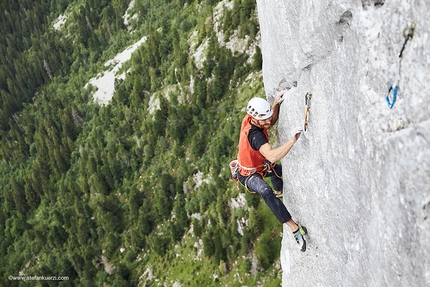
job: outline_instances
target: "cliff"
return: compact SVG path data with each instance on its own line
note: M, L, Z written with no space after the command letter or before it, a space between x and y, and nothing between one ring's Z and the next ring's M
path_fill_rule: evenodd
M430 119L429 88L430 76L429 3L423 0L368 1L336 0L307 1L257 0L260 25L264 84L268 99L272 101L276 91L287 88L278 126L280 144L286 141L294 127L303 125L306 93L312 92L307 128L290 153L282 160L284 179L284 202L295 220L308 228L308 247L305 253L299 252L289 230L285 225L281 258L283 273L283 286L430 286L430 280ZM387 89L398 79L397 99L391 110L386 101L386 95L394 96L394 92ZM403 30L410 21L416 24L416 29ZM404 44L407 38L411 31L414 36ZM402 57L398 57L403 47Z

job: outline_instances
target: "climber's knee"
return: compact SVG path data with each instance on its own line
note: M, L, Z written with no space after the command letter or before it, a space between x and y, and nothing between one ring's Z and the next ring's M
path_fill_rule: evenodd
M266 184L262 184L259 189L258 193L263 197L265 197L273 195L273 193L272 189L268 184L264 182Z
M246 183L248 188L251 192L256 192L260 194L260 195L264 197L273 193L271 188L270 185L265 182L260 175L256 174L250 176L247 181Z

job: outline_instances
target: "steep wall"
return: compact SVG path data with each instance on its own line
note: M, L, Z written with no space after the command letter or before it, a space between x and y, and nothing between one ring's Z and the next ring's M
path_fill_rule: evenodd
M287 88L279 123L279 140L282 144L289 138L291 129L304 123L305 95L309 90L313 95L310 104L309 127L283 161L284 187L284 202L296 220L309 228L308 248L305 253L300 253L286 226L281 254L283 273L283 286L430 286L430 108L430 38L430 3L424 0L382 1L323 0L317 1L257 0L258 12L260 21L264 84L269 100L273 100L275 91ZM416 23L414 37L406 45L402 56L400 86L394 107L390 110L385 99L389 87L396 78L399 62L398 56L405 41L402 33L405 26L410 20Z

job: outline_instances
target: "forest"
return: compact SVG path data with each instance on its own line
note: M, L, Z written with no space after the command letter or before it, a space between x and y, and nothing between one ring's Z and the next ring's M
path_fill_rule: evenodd
M255 0L134 0L93 0L19 0L1 2L0 29L6 40L0 43L0 138L0 207L0 286L156 286L171 286L176 282L182 286L237 286L250 285L279 286L281 275L276 263L279 258L282 227L257 195L253 195L229 180L229 162L236 157L240 123L244 113L243 105L253 96L265 97L261 71L262 58L257 39L259 29ZM144 36L148 38L122 67L127 77L115 80L115 93L108 105L99 105L92 97L95 87L85 87L88 80L104 69L103 63ZM63 276L69 279L61 281L21 281L7 278L21 276ZM241 39L248 45L245 51L233 51L221 43ZM197 63L193 54L199 46L204 46L205 56L202 64ZM232 207L231 199L246 198L246 204L241 208ZM52 27L61 14L68 18L59 30ZM215 17L215 7L223 7L221 1L225 4L220 17ZM124 19L125 12L135 16L126 26ZM159 107L152 108L153 99L158 99ZM251 46L256 46L254 54L247 53Z

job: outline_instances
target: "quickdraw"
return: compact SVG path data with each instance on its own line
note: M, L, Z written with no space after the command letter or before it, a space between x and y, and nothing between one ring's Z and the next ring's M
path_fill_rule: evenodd
M304 124L304 131L306 131L308 126L308 121L310 106L310 99L312 98L312 94L311 92L307 92L305 96L305 107Z
M399 57L400 59L402 56L402 54L405 48L406 44L409 41L407 40L412 40L415 31L416 25L414 22L409 22L406 26L403 31L403 35L405 39L405 41L400 52Z
M389 87L387 96L386 97L386 101L388 105L389 108L392 109L395 103L397 98L397 94L399 87L400 78L401 72L401 63L403 52L408 41L412 39L414 35L416 24L413 22L409 22L406 26L403 31L403 35L405 39L405 41L399 54L399 68L396 80L395 80L394 84ZM391 97L391 93L392 91L392 95Z

